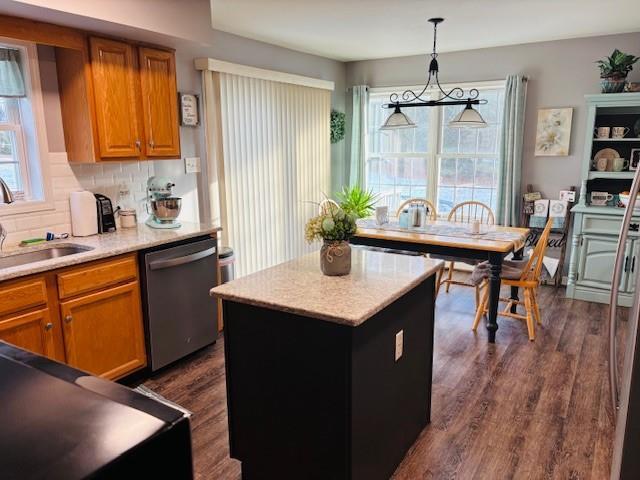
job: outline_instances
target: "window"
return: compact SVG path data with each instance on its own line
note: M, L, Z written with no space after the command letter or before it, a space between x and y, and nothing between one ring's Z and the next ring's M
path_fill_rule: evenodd
M17 200L24 200L25 196L25 186L28 185L28 179L25 143L25 139L22 124L19 101L17 98L4 97L0 97L0 177L5 181Z
M46 143L45 126L36 45L11 39L0 39L0 91L0 176L6 183L14 195L15 203L8 205L0 203L0 215L7 213L19 213L46 209L52 207L45 201L50 198L48 185L44 180L47 169L46 162L41 162L46 152Z
M481 129L464 129L448 127L448 123L460 110L463 106L431 107L417 107L403 110L418 126L414 129L405 129L393 131L379 131L390 110L381 107L388 102L390 91L402 91L405 87L397 87L393 89L373 89L370 94L367 133L366 186L381 196L380 204L388 205L393 213L403 201L413 197L427 198L437 206L439 216L446 216L454 205L463 201L476 200L488 204L495 212L497 192L497 160L502 123L502 111L504 88L502 84L465 85L465 88L479 88L481 98L488 99L488 104L476 106L489 126Z

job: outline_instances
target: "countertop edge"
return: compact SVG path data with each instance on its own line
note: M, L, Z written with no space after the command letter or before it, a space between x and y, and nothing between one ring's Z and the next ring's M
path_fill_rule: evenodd
M210 296L221 299L254 306L308 317L350 327L355 327L359 326L407 293L433 275L444 265L444 261L440 260L433 260L434 265L418 277L417 277L384 301L378 304L363 316L353 316L339 317L331 315L326 315L319 312L300 308L289 307L268 302L253 298L216 291L217 287L210 290Z
M217 233L223 229L219 226L204 227L198 231L187 232L175 238L153 240L138 244L128 244L121 247L105 250L95 249L77 254L25 264L18 267L11 267L0 270L0 282L16 279L67 267L86 263L142 250L193 238ZM66 239L46 243L51 245L60 244L83 244L83 239L89 237L70 237Z

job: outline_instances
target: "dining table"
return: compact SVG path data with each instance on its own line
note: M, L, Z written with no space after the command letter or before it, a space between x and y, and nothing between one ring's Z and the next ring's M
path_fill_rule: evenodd
M362 219L358 221L356 234L350 240L350 244L427 254L474 263L488 261L490 267L488 279L489 293L488 312L486 324L489 343L495 343L498 326L497 320L500 296L502 264L505 258L511 254L516 260L522 257L529 229L525 228L481 224L478 232L473 232L473 223L453 222L441 220L427 220L417 227L402 227L395 218L384 224L378 224L375 219ZM511 287L510 297L517 301L519 293L517 287ZM517 306L513 304L512 311Z

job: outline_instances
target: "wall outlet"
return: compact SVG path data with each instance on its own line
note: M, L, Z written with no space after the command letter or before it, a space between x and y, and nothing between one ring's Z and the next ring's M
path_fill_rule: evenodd
M396 362L402 357L403 353L403 330L400 330L400 331L396 333L395 340L395 360Z
M184 159L185 165L185 172L188 173L197 173L201 172L201 168L200 157L187 157Z

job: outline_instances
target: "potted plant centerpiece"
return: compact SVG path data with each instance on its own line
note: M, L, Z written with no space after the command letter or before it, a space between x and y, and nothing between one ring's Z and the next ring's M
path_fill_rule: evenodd
M338 196L341 204L328 200L321 204L319 215L312 218L306 223L305 234L306 240L310 243L316 240L324 240L320 252L320 264L322 272L329 276L340 276L349 274L351 269L351 248L349 244L349 238L354 235L357 229L356 220L371 214L375 200L373 193L365 191L358 187L344 188Z
M600 69L601 77L601 85L602 93L618 93L623 91L625 86L627 75L632 70L633 66L640 58L630 54L625 54L616 48L610 56L602 60L596 62Z

